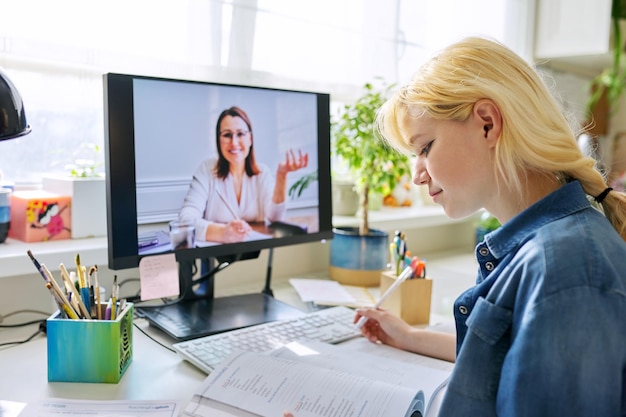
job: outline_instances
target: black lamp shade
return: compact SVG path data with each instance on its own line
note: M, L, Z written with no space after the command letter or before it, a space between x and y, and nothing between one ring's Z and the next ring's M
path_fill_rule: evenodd
M27 122L21 96L13 84L3 71L0 68L0 141L15 138L29 133L31 129Z

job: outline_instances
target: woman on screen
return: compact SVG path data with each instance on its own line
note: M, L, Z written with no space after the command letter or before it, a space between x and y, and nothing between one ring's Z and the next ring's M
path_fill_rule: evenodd
M257 162L254 153L254 138L252 124L247 114L239 107L232 107L223 111L218 118L216 126L216 143L219 157L206 159L196 171L194 175L179 215L180 220L194 222L196 231L196 240L227 243L244 241L252 230L251 223L282 220L286 210L287 174L308 166L308 154L298 151L297 155L291 150L285 155L285 160L280 163L274 177L266 165Z

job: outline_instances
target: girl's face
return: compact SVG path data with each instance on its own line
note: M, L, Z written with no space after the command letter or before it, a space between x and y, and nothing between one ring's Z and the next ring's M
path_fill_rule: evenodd
M497 193L493 165L493 153L495 146L495 136L491 122L474 112L467 121L438 120L426 115L416 116L406 115L402 121L401 128L403 135L409 139L417 158L413 180L415 184L428 187L428 191L434 202L442 206L449 218L460 218L468 216L482 208L491 205L490 201L496 197Z
M243 165L250 151L251 143L251 134L245 121L239 117L235 117L228 115L222 119L220 129L220 136L219 141L221 150L224 157L231 165Z

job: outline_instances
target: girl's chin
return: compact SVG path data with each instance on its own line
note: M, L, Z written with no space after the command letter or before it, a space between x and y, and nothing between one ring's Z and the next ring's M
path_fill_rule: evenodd
M448 206L450 205L440 204L443 208L445 213L448 218L455 220L463 219L468 217L477 212L475 211L470 211L463 209L456 209L453 207Z

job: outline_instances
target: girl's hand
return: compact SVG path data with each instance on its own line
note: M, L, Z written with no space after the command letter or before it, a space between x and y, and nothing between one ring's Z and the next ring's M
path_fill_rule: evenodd
M357 309L354 324L362 317L369 318L361 328L362 334L369 340L373 342L379 342L402 349L406 349L407 336L411 333L412 327L400 318L384 309L377 309L369 308L365 309Z

